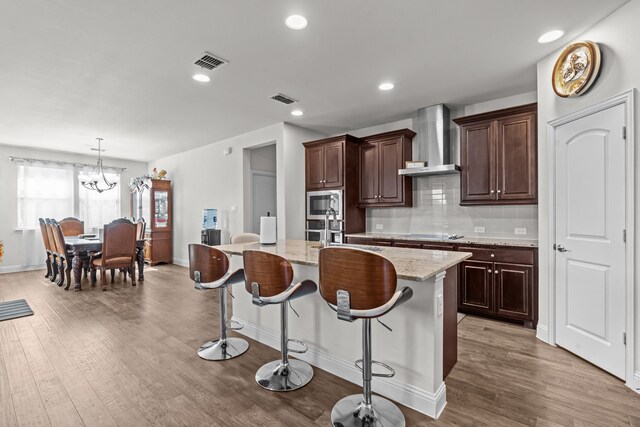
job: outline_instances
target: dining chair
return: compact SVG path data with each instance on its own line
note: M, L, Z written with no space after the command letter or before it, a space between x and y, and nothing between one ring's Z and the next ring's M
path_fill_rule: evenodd
M44 246L46 255L46 270L45 278L51 277L52 273L52 260L53 254L51 244L49 238L45 221L43 218L39 218L39 224Z
M106 271L111 269L111 283L114 283L115 269L123 269L125 283L127 272L130 272L132 285L136 286L135 273L136 249L136 225L127 219L118 219L104 226L102 252L90 255L91 277L92 284L96 283L96 271L100 269L101 275L101 286L103 291L106 290Z
M58 222L64 236L77 236L84 233L84 222L76 218L68 217L63 219Z
M140 218L136 223L136 236L137 240L143 240L145 237L146 227L146 223L144 219Z
M44 219L47 236L51 250L51 265L52 273L49 278L50 282L54 282L57 280L59 272L58 267L57 253L58 251L56 243L54 236L53 229L50 218Z
M232 244L251 243L260 241L260 237L258 234L252 233L241 233L231 237L230 242Z
M63 286L66 278L67 285L66 289L68 289L71 282L70 274L71 276L73 254L67 251L63 233L59 224L55 219L51 219L50 222L52 232L55 243L59 277L56 283L59 286Z

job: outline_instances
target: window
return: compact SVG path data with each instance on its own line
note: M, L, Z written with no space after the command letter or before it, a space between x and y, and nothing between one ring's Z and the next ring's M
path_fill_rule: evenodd
M85 224L85 230L96 229L100 228L121 216L120 203L120 175L116 173L105 173L105 176L108 181L118 183L113 189L99 193L93 190L89 190L82 186L79 181L87 174L82 172L78 175L79 213L79 218L83 220Z
M73 166L50 165L38 163L25 163L18 165L18 187L17 191L18 199L18 229L34 229L39 227L38 218L52 218L61 219L73 215Z

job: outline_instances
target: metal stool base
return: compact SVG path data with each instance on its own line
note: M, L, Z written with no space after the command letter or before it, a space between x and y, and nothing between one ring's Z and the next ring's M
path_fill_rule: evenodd
M213 361L218 361L231 359L241 355L248 350L249 344L246 340L240 338L230 337L223 341L220 340L210 341L201 346L198 351L198 355L203 359Z
M379 396L372 395L372 405L368 406L363 403L363 394L358 394L345 397L335 404L331 413L331 419L333 427L375 427L384 426L403 427L406 425L404 416L400 410L395 404L388 400Z
M262 387L268 390L275 391L291 391L296 390L304 386L310 382L314 374L312 367L306 362L294 359L289 359L288 366L285 367L280 360L268 363L260 368L257 372L255 378L257 383Z

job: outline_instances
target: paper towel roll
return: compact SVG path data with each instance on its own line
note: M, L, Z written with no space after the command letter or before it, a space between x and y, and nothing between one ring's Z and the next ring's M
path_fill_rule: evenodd
M277 232L276 217L268 216L262 216L260 219L260 243L265 245L270 244L275 244L277 239Z

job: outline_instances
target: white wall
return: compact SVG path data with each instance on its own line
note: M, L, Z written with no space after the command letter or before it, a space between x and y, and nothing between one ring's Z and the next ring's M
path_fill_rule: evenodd
M276 148L275 143L267 146L253 149L249 149L250 155L250 164L251 170L255 170L271 172L276 172Z
M551 86L552 69L559 51L540 61L537 66L538 84L538 131L539 190L540 274L539 299L540 313L539 326L546 329L549 319L549 310L548 301L549 283L548 279L549 269L548 259L550 248L553 243L548 237L549 224L548 157L551 142L547 140L548 122L566 115L623 92L640 87L640 57L638 53L638 40L640 40L640 27L637 22L640 17L640 1L631 1L579 37L579 40L590 40L599 43L603 56L602 69L598 80L589 92L578 98L564 99L556 96ZM640 366L640 354L638 350L640 326L640 317L638 315L636 329L636 372ZM636 217L640 211L639 198L640 190L639 175L636 171ZM636 126L635 143L640 142L638 135L638 119L640 115L640 108L636 105ZM640 308L640 291L637 285L639 279L636 275L636 306ZM640 252L636 250L636 273L640 260ZM636 156L640 153L636 148Z
M49 160L94 164L97 160L95 156L74 154L63 152L21 147L8 145L0 145L0 239L4 244L4 254L0 268L0 272L6 272L19 271L44 265L44 256L41 264L36 266L27 261L31 256L26 253L35 250L44 253L42 242L39 229L34 231L16 231L17 225L17 172L15 164L9 160L10 156ZM147 163L116 159L105 158L104 165L127 168L121 175L121 215L130 216L130 201L128 184L131 178L147 173Z
M245 231L247 204L245 197L245 181L250 178L251 152L245 148L259 147L271 144L276 144L276 174L277 186L278 238L304 239L304 148L301 142L322 138L320 134L285 123L281 123L150 162L149 166L167 170L173 185L173 230L174 262L184 265L188 263L188 243L200 242L200 233L202 226L202 209L207 208L217 208L222 231L222 242L229 242L230 236ZM223 150L232 147L231 155L223 155ZM233 212L232 207L238 208Z

